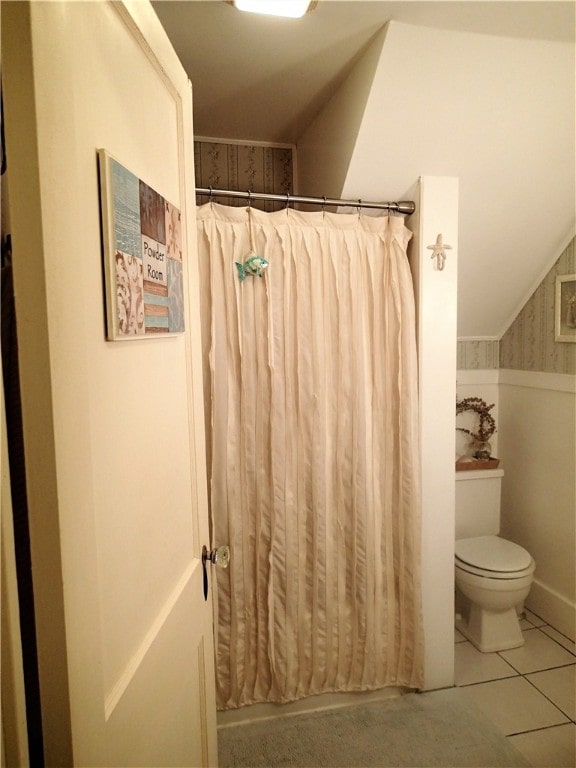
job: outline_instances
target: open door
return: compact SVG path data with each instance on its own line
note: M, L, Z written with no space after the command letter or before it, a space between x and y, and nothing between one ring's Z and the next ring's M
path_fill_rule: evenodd
M2 6L2 71L20 371L45 763L49 766L200 766L217 764L211 602L204 599L201 553L208 540L195 230L191 86L149 2L10 2ZM97 152L101 147L181 211L183 249L184 333L107 342Z

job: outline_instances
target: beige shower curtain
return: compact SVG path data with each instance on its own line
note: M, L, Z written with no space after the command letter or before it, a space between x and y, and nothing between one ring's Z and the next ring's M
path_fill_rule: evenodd
M406 249L411 234L400 217L298 212L291 209L270 213L209 203L198 209L208 461L213 546L229 543L232 557L227 571L216 569L216 654L218 707L226 709L263 701L284 702L323 692L371 690L392 685L418 687L422 684L423 652L420 604L420 544L417 385L414 296ZM252 249L270 263L261 276L248 276L241 282L235 262L243 263Z

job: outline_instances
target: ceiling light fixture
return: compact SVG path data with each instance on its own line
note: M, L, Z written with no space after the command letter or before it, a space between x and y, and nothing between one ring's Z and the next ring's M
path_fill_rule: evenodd
M300 18L315 7L318 0L234 0L234 4L238 10L255 13L287 17L292 18Z

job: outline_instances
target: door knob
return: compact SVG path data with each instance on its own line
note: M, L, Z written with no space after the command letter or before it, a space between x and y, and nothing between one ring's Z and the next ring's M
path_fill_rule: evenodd
M230 549L228 545L223 545L217 548L213 549L208 553L206 550L206 559L209 560L214 564L225 569L228 565L230 560ZM202 554L204 554L205 547Z
M208 551L207 546L203 546L202 551L203 581L203 587L204 599L207 600L208 592L208 586L207 561L222 568L227 568L230 560L230 549L226 544Z

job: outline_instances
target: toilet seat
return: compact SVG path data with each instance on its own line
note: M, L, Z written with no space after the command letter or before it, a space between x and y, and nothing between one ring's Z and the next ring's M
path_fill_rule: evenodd
M493 579L515 579L522 578L533 573L535 568L534 562L530 554L519 545L496 536L483 536L457 540L455 547L455 561L456 567L469 573Z

